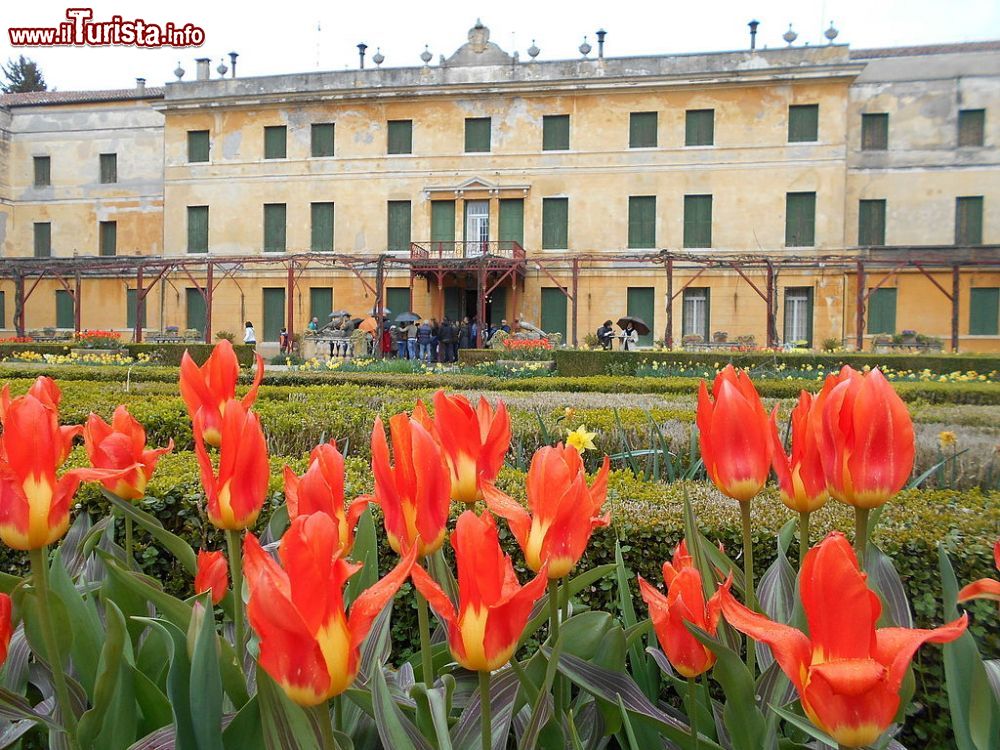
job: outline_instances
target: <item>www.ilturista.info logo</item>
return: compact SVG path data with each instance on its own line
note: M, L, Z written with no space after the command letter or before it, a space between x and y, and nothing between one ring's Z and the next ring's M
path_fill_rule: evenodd
M205 33L203 29L190 23L180 25L169 22L163 24L151 23L142 19L126 20L116 14L107 21L93 21L93 10L89 8L67 8L66 14L67 21L52 27L32 27L12 28L8 30L11 45L16 47L51 46L131 46L152 48L169 47L180 48L201 46L205 40Z

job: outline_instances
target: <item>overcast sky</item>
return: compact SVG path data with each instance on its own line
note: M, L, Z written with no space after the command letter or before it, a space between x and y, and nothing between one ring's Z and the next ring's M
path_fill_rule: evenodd
M613 56L727 50L748 47L747 22L753 17L761 22L757 46L785 46L781 36L791 23L799 36L796 44L824 44L823 32L832 20L840 34L837 40L856 48L1000 39L1000 0L703 0L694 2L581 0L567 2L508 0L504 3L439 0L368 0L254 3L198 0L92 2L95 20L108 20L114 15L156 23L193 24L204 28L206 40L201 48L149 50L130 47L87 48L12 48L6 28L55 26L65 19L66 3L3 0L4 32L0 47L0 60L23 53L39 63L51 90L130 87L140 75L156 86L171 79L179 61L192 79L196 57L212 57L213 78L220 57L233 50L239 52L238 73L242 76L338 69L357 66L357 42L369 44L368 58L380 47L387 67L419 65L425 43L437 60L440 54L450 55L461 45L478 14L491 30L491 40L509 52L519 50L523 61L533 39L541 51L540 60L580 57L577 49L585 35L596 50L595 29L607 29L606 55Z

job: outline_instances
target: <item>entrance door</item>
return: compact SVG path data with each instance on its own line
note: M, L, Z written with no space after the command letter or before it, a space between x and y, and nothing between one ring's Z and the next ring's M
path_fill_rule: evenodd
M266 287L263 290L263 312L262 339L258 333L258 341L275 342L279 340L280 329L285 325L285 287L272 288Z
M466 257L477 257L487 252L489 236L489 200L475 200L465 202L466 223L465 227L466 251Z

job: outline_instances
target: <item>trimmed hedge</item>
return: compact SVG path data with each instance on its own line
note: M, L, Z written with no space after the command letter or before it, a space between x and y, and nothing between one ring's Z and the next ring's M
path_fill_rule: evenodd
M187 350L198 364L202 364L208 357L213 349L213 345L201 343L178 344L174 343L123 343L121 348L128 352L131 357L137 358L140 353L147 354L152 361L168 366L179 366L184 351ZM0 344L0 359L5 359L23 352L64 355L69 353L71 349L82 348L70 343L57 343L40 342L36 343L10 343ZM253 364L254 358L254 348L238 343L234 348L241 365L247 367Z

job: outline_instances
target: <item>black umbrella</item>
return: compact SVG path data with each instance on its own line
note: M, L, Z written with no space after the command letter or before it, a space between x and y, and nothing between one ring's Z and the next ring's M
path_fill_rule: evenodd
M421 320L420 316L415 314L412 312L406 312L402 313L395 318L395 322L400 323L406 323L415 322Z
M625 316L618 319L617 324L620 328L625 329L630 324L641 335L647 335L650 331L650 327L645 321L640 318L633 316Z
M333 318L349 317L350 313L345 310L338 310L330 313L328 317Z
M357 318L353 318L350 320L350 324L353 328L357 328L357 327L363 320L364 319L359 317Z

